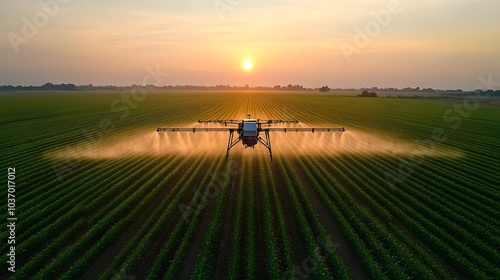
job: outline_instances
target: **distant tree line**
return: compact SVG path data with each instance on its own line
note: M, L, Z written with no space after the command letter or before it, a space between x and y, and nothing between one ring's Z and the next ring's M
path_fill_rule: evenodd
M359 95L357 96L360 97L379 97L376 95L378 94L374 92L370 92L366 90L365 90Z
M397 98L404 98L417 99L421 98L421 97L415 94L416 95L410 96L402 95L398 95ZM392 98L392 96L390 95L387 96L388 98Z
M327 86L323 86L318 90L321 92L329 92L330 90L331 89Z
M247 85L243 86L217 85L213 86L185 85L178 85L156 86L151 84L143 86L134 84L129 86L117 86L111 85L95 86L91 84L85 85L77 85L70 83L54 84L49 82L39 86L4 85L0 87L0 91L59 91L128 91L137 88L144 88L148 90L178 91L187 90L195 91L200 90L222 90L234 91L243 90L274 91L307 91L332 92L341 91L341 92L362 90L362 94L357 96L364 97L373 97L374 91L381 92L388 92L393 93L402 92L409 93L407 92L433 93L433 92L457 95L466 95L472 92L465 92L461 89L443 90L428 88L421 89L420 87L412 88L408 87L400 89L394 88L379 88L377 87L357 89L353 88L331 88L326 85L318 88L306 88L299 84L277 85L273 87L257 86L251 86ZM500 90L488 90L491 96L500 96ZM482 91L481 88L475 91Z
M483 93L489 93L491 97L492 96L500 96L500 90L498 90L494 91L490 89L485 91L481 89L476 89L475 92L476 94Z
M388 87L382 88L376 87L372 87L368 88L364 87L362 88L334 88L330 90L335 91L356 91L360 90L362 91L369 90L367 91L386 92L406 92L404 93L413 92L419 92L423 93L428 92L430 93L435 92L459 93L465 92L461 89L445 89L445 90L429 88L423 88L417 87L413 88L409 87L401 88Z
M0 86L0 90L5 91L26 90L56 90L73 91L77 90L77 86L74 84L57 84L47 83L41 86L14 86L10 85L4 86Z
M296 85L288 84L287 86L283 86L277 85L272 88L275 90L289 90L294 91L299 90L297 91L304 90L313 90L311 89L305 88L301 85Z
M147 85L143 86L134 84L130 86L115 86L111 85L99 86L95 86L91 84L87 85L81 85L77 86L73 84L59 84L47 83L41 86L16 86L8 85L0 86L0 91L12 91L47 90L83 91L117 91L130 90L136 88L145 88L148 90L222 90L263 90L271 91L275 90L292 91L312 91L316 89L303 87L302 85L294 85L290 84L282 86L278 85L272 87L256 86L252 87L248 85L242 86L219 85L211 86L187 85L173 85L163 86Z

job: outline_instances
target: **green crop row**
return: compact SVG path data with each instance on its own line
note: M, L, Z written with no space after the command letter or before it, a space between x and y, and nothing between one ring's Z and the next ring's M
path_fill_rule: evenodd
M5 135L0 143L0 157L16 168L16 212L19 222L16 226L16 274L0 273L0 279L75 279L86 278L115 279L132 275L137 278L160 279L195 278L262 279L346 279L360 277L378 279L407 279L500 278L499 260L500 232L499 209L500 153L498 138L500 117L497 104L483 104L455 130L443 120L443 113L454 105L449 100L338 97L339 94L248 92L206 93L195 92L173 93L153 92L123 119L109 108L124 92L81 93L44 93L1 94L0 110L5 113L0 125ZM206 149L220 149L221 156L191 153L179 155L149 154L140 156L126 155L118 159L90 159L78 154L72 159L53 158L53 152L80 151L78 147L90 143L82 131L95 130L103 118L111 119L115 129L102 137L95 146L103 149L133 138L153 134L157 126L192 127L198 119L246 118L247 113L259 119L298 119L301 126L344 126L348 131L341 137L330 137L332 148L324 140L331 134L291 133L277 137L272 133L274 161L270 161L266 150L260 144L243 152L240 144L234 147L226 163L223 152L227 139L217 147L194 140L198 136L178 134L176 139L190 139L186 144L206 145ZM380 142L365 143L364 135L388 139L395 145L411 146L415 139L430 140L434 128L443 128L448 139L436 145L436 151L444 153L417 157L389 151ZM223 174L217 196L199 200L208 189L214 174ZM401 171L401 182L391 186L384 174ZM369 151L349 149L349 141L357 138L353 145L366 144ZM236 175L228 168L239 163L241 173ZM336 153L335 144L340 144L347 151ZM397 170L406 161L412 170ZM1 252L7 252L7 242L0 245ZM311 154L301 145L310 143ZM7 262L7 256L3 253L0 261ZM4 212L0 216L4 220L9 216ZM184 213L188 213L188 224L184 218ZM457 156L445 154L448 150Z
M156 199L161 199L161 202L150 205L151 208L154 204L154 209L149 213L142 215L148 215L143 219L138 220L143 223L124 248L121 249L120 253L114 260L106 272L103 276L105 279L111 277L113 272L119 271L128 275L133 273L134 268L145 254L147 250L164 230L169 221L178 210L176 206L184 195L194 179L195 178L188 175L193 173L196 174L203 167L206 162L206 158L199 158L177 182L174 186L169 186L178 172L174 171L182 169L187 162L187 159L177 165L172 169L167 166L164 167L154 176L159 178L159 185L163 187L159 195ZM164 191L168 189L168 195L163 195Z
M227 208L229 190L231 183L231 169L232 163L230 160L227 164L226 169L221 182L216 182L219 184L217 192L218 192L217 196L213 198L215 203L213 212L211 216L207 231L201 246L201 251L197 258L196 262L193 269L193 273L192 277L199 279L212 279L215 272L217 261L217 251L222 233L224 229L224 218ZM207 193L211 190L207 189ZM212 181L211 183L216 183Z

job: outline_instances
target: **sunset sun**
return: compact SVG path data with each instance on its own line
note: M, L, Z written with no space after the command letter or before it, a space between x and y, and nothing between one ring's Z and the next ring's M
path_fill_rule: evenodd
M253 68L253 63L250 59L246 59L243 63L243 69L246 71L251 71Z

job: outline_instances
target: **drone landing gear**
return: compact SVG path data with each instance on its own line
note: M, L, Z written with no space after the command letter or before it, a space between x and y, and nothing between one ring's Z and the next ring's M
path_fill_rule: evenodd
M265 134L265 139L264 139L260 136L256 139L265 146L269 151L269 153L271 161L272 161L272 151L269 130L262 130ZM227 149L226 156L226 160L227 160L230 150L233 147L242 140L241 136L236 139L234 139L234 132L238 130L232 129L228 132L230 132L229 136ZM249 145L253 148L255 148L255 146L256 142ZM244 139L243 142L245 146L245 148L247 148L247 144Z
M266 139L264 140L263 138L259 136L258 140L267 148L268 148L271 161L272 161L272 152L270 139L269 130L263 130L265 133Z
M237 140L233 140L235 130L231 128L228 143L228 145L226 155L226 160L227 160L229 153L230 149L242 140L241 139L239 136Z

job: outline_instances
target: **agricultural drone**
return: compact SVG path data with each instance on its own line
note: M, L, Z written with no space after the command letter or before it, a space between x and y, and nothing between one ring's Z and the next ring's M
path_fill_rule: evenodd
M251 114L248 114L248 119L244 119L239 121L233 119L225 120L198 120L198 123L213 123L224 124L224 126L235 126L230 128L226 128L222 127L218 128L205 128L201 127L191 128L157 128L156 132L204 132L229 132L229 137L226 155L226 161L228 157L230 149L241 141L245 148L252 147L253 149L258 142L259 142L265 146L269 151L269 154L272 162L272 151L269 133L274 131L285 132L313 132L317 131L336 132L343 132L345 131L344 127L338 128L288 128L284 127L276 128L271 128L271 124L284 123L298 123L298 120L270 120L250 119ZM234 133L237 132L239 136L235 140ZM261 132L265 134L265 139L259 135ZM267 125L267 127L262 128L263 125Z

